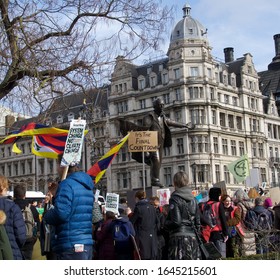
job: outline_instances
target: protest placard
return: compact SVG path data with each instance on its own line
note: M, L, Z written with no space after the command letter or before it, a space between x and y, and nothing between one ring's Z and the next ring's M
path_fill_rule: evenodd
M106 198L105 207L105 211L110 211L117 214L118 213L119 199L119 195L114 193L107 193Z
M81 159L81 155L84 137L85 125L86 127L86 122L87 121L78 119L79 120L73 120L71 121L69 130L68 135L66 141L65 148L63 156L61 163L61 166L65 166L74 165L79 163Z

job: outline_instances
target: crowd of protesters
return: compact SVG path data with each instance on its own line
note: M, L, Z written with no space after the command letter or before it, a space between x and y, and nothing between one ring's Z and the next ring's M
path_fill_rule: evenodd
M0 243L1 259L27 260L32 259L33 245L38 241L41 245L41 253L48 260L165 260L189 259L194 260L203 259L196 233L197 231L204 242L213 242L224 260L254 254L266 254L273 251L279 251L280 209L280 204L274 206L270 197L262 196L255 189L248 192L239 188L232 196L222 192L221 188L211 188L207 194L207 199L202 202L194 196L189 183L188 175L182 171L175 173L173 180L173 185L175 189L172 193L168 204L161 205L158 196L146 197L146 191L136 191L135 196L135 207L131 209L125 199L121 199L117 212L107 211L95 201L94 192L94 185L90 176L79 170L78 166L70 166L66 178L59 183L50 182L49 189L44 202L44 213L39 220L36 208L31 206L34 214L34 221L37 227L37 233L31 238L26 238L26 228L21 210L29 204L25 199L25 187L17 187L14 191L14 200L6 196L9 188L7 178L0 176L0 222L1 238ZM246 212L254 210L257 216L266 213L270 220L270 229L265 231L248 229L245 225ZM215 225L211 226L206 222L203 214L206 204L210 205L215 219ZM121 225L128 229L128 236L127 240L118 241L114 235L116 230Z

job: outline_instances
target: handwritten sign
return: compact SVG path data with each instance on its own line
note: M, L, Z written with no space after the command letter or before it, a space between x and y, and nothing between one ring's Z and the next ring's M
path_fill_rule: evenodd
M105 211L110 211L117 214L118 212L119 199L119 195L114 193L107 193L106 198L105 207Z
M157 131L136 131L134 132L130 132L130 134L128 140L128 144L129 152L144 152L157 151L158 147L158 144Z
M67 138L64 152L63 157L61 162L61 166L68 166L73 164L77 164L80 162L82 150L82 146L84 138L84 133L86 124L86 120L72 120L70 124L70 126Z

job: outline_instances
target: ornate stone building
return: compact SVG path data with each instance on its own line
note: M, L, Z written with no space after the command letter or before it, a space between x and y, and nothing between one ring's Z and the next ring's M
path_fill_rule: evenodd
M183 18L177 23L172 31L166 57L141 65L136 65L131 61L121 56L117 57L110 85L100 90L102 94L98 97L93 93L86 96L79 94L54 101L53 109L40 120L53 126L64 125L69 128L69 119L84 116L88 121L91 143L85 145L83 164L85 170L121 138L118 119L122 118L141 125L143 116L153 110L152 103L155 98L162 97L165 103L165 112L172 119L179 122L195 124L195 129L172 129L173 146L165 150L161 171L161 181L167 186L171 185L173 175L179 170L184 170L189 174L192 187L197 190L207 188L217 182L224 181L229 188L234 189L246 186L245 182L238 184L229 171L226 165L247 153L254 178L246 181L248 186L260 186L264 181L268 187L279 187L280 177L279 161L280 135L280 121L278 111L279 93L279 43L276 44L276 56L273 60L273 67L259 74L254 65L250 52L235 60L233 48L224 48L224 62L218 61L211 55L211 46L207 38L207 29L197 20L191 17L191 7L187 5L183 8ZM125 144L113 162L100 185L108 190L125 195L128 190L143 187L143 174L146 186L150 186L149 168L131 159L131 155ZM18 156L11 155L0 159L0 171L14 180L21 180L21 176L14 173L13 168L9 172L9 161L21 164ZM55 175L55 166L47 159L42 159L41 173L37 179L42 180L42 188L45 188L47 178ZM27 170L34 183L34 161ZM275 81L275 72L278 76L278 84L271 87L271 80ZM279 42L279 35L275 35L275 42ZM85 97L87 108L82 104ZM25 155L26 161L31 155ZM66 104L63 110L62 103Z

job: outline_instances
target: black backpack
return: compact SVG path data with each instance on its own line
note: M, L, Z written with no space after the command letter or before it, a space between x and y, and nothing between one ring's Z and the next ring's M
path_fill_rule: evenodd
M213 211L213 207L212 207L214 203L216 203L217 202L209 203L205 202L202 206L201 208L202 214L202 222L205 226L205 224L213 228L216 226L217 222L216 216L214 212Z
M258 217L256 213L253 209L248 209L245 216L244 220L244 224L247 229L250 230L257 230L258 221Z
M267 231L271 230L272 226L271 220L269 216L266 212L261 212L258 216L257 222L257 226L256 230L261 231Z

